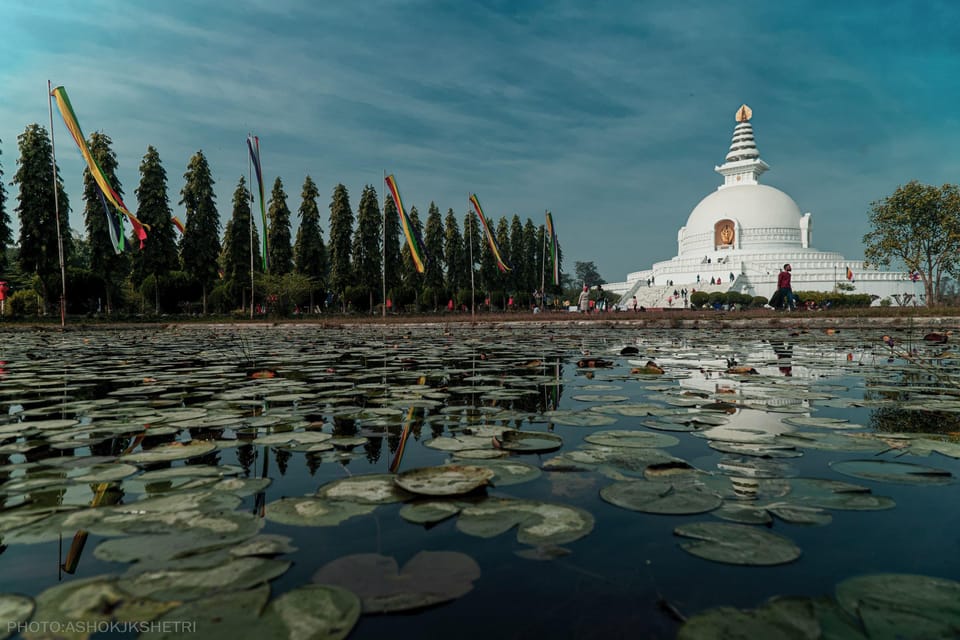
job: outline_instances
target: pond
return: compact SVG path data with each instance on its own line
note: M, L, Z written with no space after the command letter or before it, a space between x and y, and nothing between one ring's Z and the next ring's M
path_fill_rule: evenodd
M461 638L722 638L733 637L960 637L960 462L960 375L951 343L923 339L918 331L871 329L661 329L563 324L435 326L166 327L5 332L0 357L0 637Z

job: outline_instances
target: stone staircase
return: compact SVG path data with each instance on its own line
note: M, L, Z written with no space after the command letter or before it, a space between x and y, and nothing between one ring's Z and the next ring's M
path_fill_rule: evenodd
M667 309L671 308L678 309L683 308L683 300L674 299L671 307L669 300L675 290L679 291L686 287L688 294L687 302L689 306L689 297L694 290L708 293L729 291L731 283L724 283L717 285L704 284L696 285L658 285L646 286L646 281L641 281L626 292L618 304L622 310L632 311L632 297L636 295L638 302L638 307L643 307L647 309L662 308Z

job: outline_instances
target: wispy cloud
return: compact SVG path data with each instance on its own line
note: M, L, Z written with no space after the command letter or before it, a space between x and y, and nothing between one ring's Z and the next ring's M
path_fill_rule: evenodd
M718 3L552 2L455 2L380 0L349 5L288 0L143 4L100 1L77 6L65 1L14 4L0 26L0 135L6 176L14 172L17 136L28 123L48 121L43 93L47 77L68 87L82 126L111 134L120 163L119 178L130 195L138 182L137 168L148 144L158 147L170 177L171 201L176 203L189 156L201 147L212 162L223 217L238 177L247 172L244 138L249 130L261 135L266 176L282 176L295 210L302 178L310 173L326 195L341 181L357 195L365 183L381 188L381 170L396 172L411 204L467 211L466 192L478 191L492 216L519 214L539 222L545 207L554 211L568 261L593 260L610 281L676 252L676 233L695 204L720 183L712 168L723 159L740 102L751 103L760 152L773 167L766 181L790 193L804 211L814 212L817 247L859 256L869 203L914 177L934 184L955 180L960 122L950 106L957 101L960 52L950 29L960 15L952 4L935 5L920 17L908 1L874 5ZM72 226L80 229L82 163L75 152L59 153L73 208Z

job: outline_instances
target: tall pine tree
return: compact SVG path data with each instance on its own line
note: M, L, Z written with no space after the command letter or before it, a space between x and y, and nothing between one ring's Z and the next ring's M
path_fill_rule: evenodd
M400 220L398 210L391 194L387 193L384 204L384 239L385 243L384 252L384 270L388 298L394 297L396 290L401 283L401 276L403 267L401 259L401 243L406 241L401 239Z
M136 190L138 204L137 217L145 224L150 226L149 237L142 250L132 252L132 275L135 286L140 286L148 276L153 276L153 291L140 291L143 296L152 295L157 315L161 312L160 288L162 280L166 280L171 272L180 270L180 265L176 245L175 228L171 219L172 214L168 199L166 172L162 165L158 152L153 146L149 146L140 166L140 183Z
M317 201L319 194L318 188L310 176L306 176L301 193L301 205L299 211L300 224L297 232L294 253L295 272L309 277L312 281L311 296L311 310L315 305L313 297L315 291L322 291L326 288L328 267L327 250L324 242L320 225L320 217Z
M435 203L431 202L428 213L424 237L425 252L429 257L424 275L424 287L429 290L431 298L428 302L432 304L435 311L441 301L439 297L444 288L444 236L442 219L438 208Z
M55 204L59 206L59 224L64 263L68 262L73 248L71 231L69 227L69 205L58 167L56 171L56 202L51 182L52 146L47 130L38 124L30 124L18 138L20 156L12 184L19 185L18 204L16 208L20 223L18 263L23 273L38 275L43 300L48 304L58 299L62 290L60 263L61 246L58 242L56 209Z
M464 287L478 287L483 288L482 262L484 248L487 242L482 237L483 233L476 215L473 211L468 211L464 217L463 231L464 243L464 260L468 267L464 280ZM481 272L477 272L477 265L481 265Z
M290 213L287 203L287 197L280 177L277 177L274 183L269 204L268 217L270 226L268 234L269 261L268 266L269 273L273 275L284 275L290 273L293 269L293 256L291 246Z
M515 214L511 220L509 234L509 246L510 262L512 269L508 275L508 287L514 295L532 292L527 287L526 279L532 264L526 261L526 257L523 252L523 227L519 215Z
M262 256L260 250L259 234L256 228L252 226L251 209L252 194L247 188L245 178L241 175L232 198L232 216L228 223L224 236L221 263L224 275L234 296L233 303L238 307L245 305L247 288L249 287L251 274L251 259L254 272L262 272Z
M447 213L445 218L444 241L444 249L446 284L455 297L463 289L469 286L469 281L464 282L467 275L467 259L464 252L464 242L460 232L456 216L452 208Z
M181 243L181 257L184 271L202 287L202 313L207 314L207 294L217 280L218 274L218 260L220 252L220 220L216 205L213 187L214 183L208 163L202 151L198 151L190 160L185 175L185 184L181 192L180 204L185 207L186 216L184 237Z
M353 225L353 215L350 205L348 190L343 184L339 184L335 187L330 206L330 216L328 252L329 260L329 283L332 290L338 297L341 302L341 309L345 309L345 302L344 295L347 288L352 284L351 259L351 240Z
M521 293L530 293L541 290L541 285L543 250L543 245L538 243L538 238L542 240L541 232L528 217L523 228L523 247L522 251L524 271L524 288Z
M374 292L381 292L381 220L377 192L373 186L367 185L363 190L358 207L357 224L352 248L353 270L355 285L365 290L368 295L368 308L372 311L374 302Z
M12 244L13 238L11 227L11 221L8 213L6 209L6 193L3 178L3 174L2 165L0 165L0 275L6 271L8 266L7 255L7 247ZM2 155L2 150L0 150L0 155Z
M83 176L84 217L90 256L90 269L93 275L100 282L101 290L90 294L104 297L107 315L111 315L116 300L120 298L123 283L126 279L129 268L128 254L116 252L106 217L109 214L119 225L120 218L117 209L103 198L101 191L89 169L85 169ZM122 196L123 191L116 174L118 163L115 154L111 148L112 139L102 132L95 132L90 135L88 146L92 156L116 192ZM107 212L103 211L106 202Z
M419 273L416 269L408 243L404 242L401 250L402 274L401 280L405 289L414 294L414 300L419 302L419 294L423 281L423 275ZM419 214L416 207L412 206L408 212L411 226L419 233L422 239L422 226L419 219ZM428 254L426 258L428 261L433 258Z

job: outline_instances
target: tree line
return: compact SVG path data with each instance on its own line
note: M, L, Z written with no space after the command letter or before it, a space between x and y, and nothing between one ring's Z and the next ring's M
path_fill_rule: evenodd
M47 129L31 123L18 138L19 158L11 184L17 190L15 211L19 219L19 238L14 242L0 164L0 276L14 286L9 308L26 314L47 313L58 306L61 295L60 251L66 266L66 305L69 313L227 313L256 307L280 314L321 309L376 311L383 302L383 282L392 308L441 309L452 301L457 308L470 307L471 285L475 285L476 303L503 308L511 298L516 305L533 304L540 294L542 273L551 274L550 254L544 252L546 227L515 215L491 221L501 253L513 269L501 273L474 212L458 215L451 207L444 216L432 201L423 224L416 206L407 213L423 240L428 259L424 273L418 273L400 229L398 211L391 195L386 195L382 211L375 186L364 186L354 213L347 187L338 183L331 194L327 240L321 227L318 186L309 175L304 178L297 215L299 224L294 237L288 196L281 178L274 180L267 207L267 269L263 268L259 231L253 223L252 191L241 175L232 194L232 215L222 230L211 169L201 149L188 162L178 203L184 216L182 236L174 224L165 170L158 151L150 145L139 166L140 181L135 190L137 216L150 230L142 247L136 238L125 239L129 249L118 254L110 237L108 215L119 220L118 212L102 197L93 176L85 168L83 179L84 235L69 231L70 205L58 167L54 183L52 169L53 149ZM118 164L110 136L98 131L88 137L90 152L119 195L125 193L116 175ZM547 286L545 294L560 295L560 287ZM58 243L57 224L61 230L62 248Z

